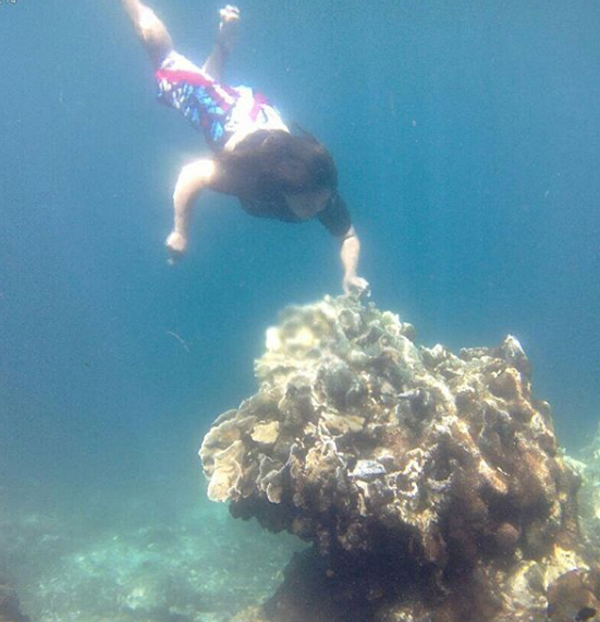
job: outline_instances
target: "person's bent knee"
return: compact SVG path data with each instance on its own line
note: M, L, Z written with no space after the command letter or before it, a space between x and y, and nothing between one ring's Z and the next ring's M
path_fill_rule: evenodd
M166 28L162 22L151 9L147 7L142 7L137 23L137 29L140 37L144 45L148 51L155 65L159 67L164 60L173 49L173 44L170 36Z
M140 11L138 22L138 26L144 39L151 39L157 36L157 31L163 27L161 22L152 9L144 6Z

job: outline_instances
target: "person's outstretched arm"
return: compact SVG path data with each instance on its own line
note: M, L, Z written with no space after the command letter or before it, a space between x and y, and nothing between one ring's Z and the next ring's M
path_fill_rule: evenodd
M344 271L343 282L343 289L346 294L353 292L361 293L369 289L369 283L364 278L357 276L357 270L360 253L360 241L353 226L340 238L341 244L340 256Z
M173 259L186 252L193 205L214 174L215 164L211 159L203 159L191 163L183 167L178 178L173 195L174 217L174 223L173 230L166 240L166 245Z

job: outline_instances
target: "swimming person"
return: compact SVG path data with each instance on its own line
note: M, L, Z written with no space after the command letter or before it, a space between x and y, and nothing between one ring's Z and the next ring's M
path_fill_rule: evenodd
M193 205L203 190L208 189L238 197L243 210L250 215L297 223L316 218L341 242L340 255L344 271L343 288L345 292L368 290L368 282L357 275L360 244L345 203L337 189L337 171L333 158L324 146L305 131L294 135L283 121L278 112L264 96L245 86L232 87L221 82L224 65L235 44L240 17L239 8L229 5L220 10L220 26L212 51L201 68L174 50L172 39L167 29L151 9L138 0L120 0L154 66L159 100L182 113L203 135L214 156L193 161L182 168L174 190L174 228L165 242L173 260L186 251Z

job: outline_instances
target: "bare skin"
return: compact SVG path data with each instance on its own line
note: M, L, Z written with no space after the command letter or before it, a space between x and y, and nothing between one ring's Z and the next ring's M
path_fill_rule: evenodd
M164 59L173 49L173 42L167 29L151 9L143 4L138 0L121 0L122 5L133 26L136 33L150 57L155 68L158 68Z
M367 280L357 275L357 270L360 253L360 241L355 231L353 225L341 240L341 247L340 256L342 264L344 268L343 289L346 294L353 292L360 294L364 292L369 294L369 284Z
M213 159L207 158L194 161L184 166L179 174L173 194L174 220L173 230L166 239L166 246L171 255L170 263L186 252L193 208L195 203L214 175L217 165ZM167 28L151 9L138 0L121 0L122 5L132 24L137 35L147 52L155 68L159 68L165 59L173 50L173 42ZM229 5L220 10L219 30L211 52L202 69L216 81L220 81L226 62L236 42L240 13L237 7ZM360 251L360 243L353 226L347 233L339 238L341 246L340 257L344 271L343 286L345 293L356 291L360 293L368 290L368 282L356 274ZM330 195L329 190L286 196L286 201L291 210L302 220L308 220L325 208ZM276 129L290 131L276 113L266 127L263 123L261 128L250 126L240 127L231 137L223 149L232 150L242 140L258 129Z

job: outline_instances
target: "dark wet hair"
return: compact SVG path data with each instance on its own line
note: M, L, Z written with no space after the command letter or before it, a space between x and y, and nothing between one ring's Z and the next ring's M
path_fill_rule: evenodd
M337 171L333 158L326 148L308 133L303 131L299 134L293 134L280 130L260 130L253 133L240 142L232 152L220 152L216 157L217 171L209 186L213 190L251 200L269 200L284 194L296 194L321 190L335 190L337 186Z

